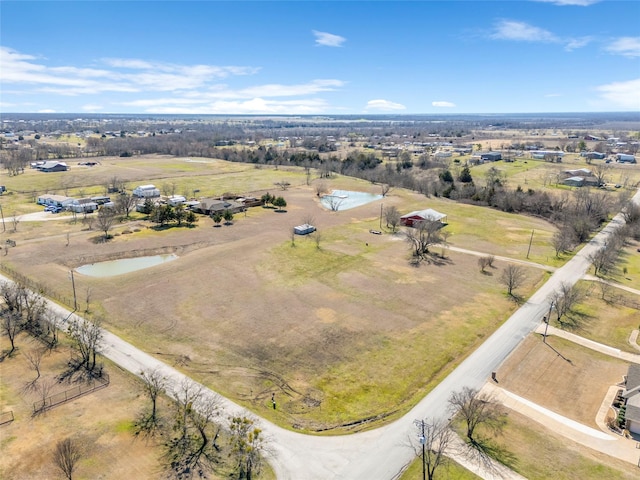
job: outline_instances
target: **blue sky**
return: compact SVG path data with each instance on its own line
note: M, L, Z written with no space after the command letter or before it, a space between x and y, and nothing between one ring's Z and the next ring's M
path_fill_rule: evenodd
M595 0L465 1L282 1L190 1L68 1L5 1L0 2L0 112L204 114L423 114L640 111L640 2Z

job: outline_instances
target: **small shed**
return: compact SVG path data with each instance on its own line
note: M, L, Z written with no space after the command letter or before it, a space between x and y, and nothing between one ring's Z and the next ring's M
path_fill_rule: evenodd
M294 227L294 233L298 235L306 235L311 233L315 231L316 227L312 225L308 224L304 224Z
M90 213L95 212L98 208L98 203L91 198L83 198L81 199L74 199L71 204L67 208L71 211L77 213Z
M446 223L446 215L436 211L432 209L426 209L424 210L411 212L400 217L401 223L404 226L412 227L421 222L428 221L437 221L442 223Z
M174 207L178 205L183 204L186 202L186 198L184 196L180 195L172 195L168 197L167 198L167 203L172 206L174 206Z

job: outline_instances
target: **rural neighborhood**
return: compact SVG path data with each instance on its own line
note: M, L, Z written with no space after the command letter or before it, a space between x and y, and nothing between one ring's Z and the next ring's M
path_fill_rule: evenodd
M569 478L634 478L639 470L640 354L640 169L625 157L637 154L639 124L620 120L619 128L584 131L570 124L533 128L506 118L503 130L485 124L449 138L447 124L415 124L381 136L388 125L305 124L303 136L289 134L283 124L278 136L260 138L229 135L199 156L166 153L165 142L195 146L188 119L169 128L162 120L117 136L106 135L110 118L71 121L72 130L48 132L44 122L25 130L23 122L3 120L0 275L2 404L0 431L7 453L0 464L5 478L39 478L66 470L91 478L105 471L111 479L130 472L138 478L186 478L196 470L211 478L297 478L367 478L420 478L422 472L458 478L540 478L539 452ZM226 133L232 118L208 126ZM68 419L77 417L83 433L70 430ZM366 455L390 461L353 461ZM330 474L330 466L343 462L340 473ZM365 454L359 444L375 442ZM62 156L58 163L41 157Z

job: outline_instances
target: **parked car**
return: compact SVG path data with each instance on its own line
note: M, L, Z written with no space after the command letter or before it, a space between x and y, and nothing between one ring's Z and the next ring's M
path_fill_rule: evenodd
M53 205L48 205L50 206L45 207L44 211L46 212L55 213L59 213L62 211L62 207L57 206Z

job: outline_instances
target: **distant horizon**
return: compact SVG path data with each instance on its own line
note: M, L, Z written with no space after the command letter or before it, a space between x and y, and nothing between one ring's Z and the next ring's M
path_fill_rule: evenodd
M3 1L0 19L0 112L22 113L142 115L276 115L280 116L367 115L495 115L618 112L640 112L640 2L620 0L422 1L158 1Z

